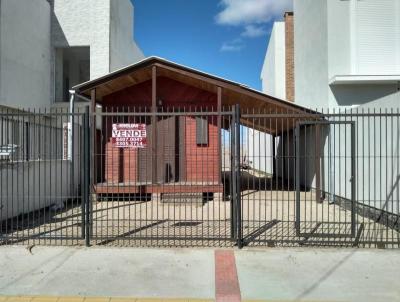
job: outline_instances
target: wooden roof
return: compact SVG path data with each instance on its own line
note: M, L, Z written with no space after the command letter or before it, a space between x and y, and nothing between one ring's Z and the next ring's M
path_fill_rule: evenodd
M149 57L139 62L90 81L78 85L73 87L76 93L89 97L91 94L91 90L96 89L96 101L101 103L103 97L137 84L150 80L152 77L152 67L157 66L157 76L170 78L188 85L202 89L216 94L218 86L222 88L222 108L238 104L243 112L266 112L307 115L315 117L316 112L290 102L270 96L241 84L172 62L158 57ZM267 123L258 122L253 118L241 118L243 124L259 130L274 134L277 134L294 127L295 120L292 118L284 125L276 120L269 120L267 124L276 126L267 127L262 125Z

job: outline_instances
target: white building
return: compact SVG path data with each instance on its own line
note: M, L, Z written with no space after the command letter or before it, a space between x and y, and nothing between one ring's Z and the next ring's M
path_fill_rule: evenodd
M278 21L274 23L271 33L269 44L262 68L261 75L262 87L262 91L267 94L282 99L286 99L286 84L285 57L285 22Z
M294 46L294 100L297 104L316 109L338 108L343 109L355 106L398 107L400 99L400 0L322 0L318 1L310 0L294 1L294 36L289 35L282 30L276 29L282 27L282 22L276 22L269 44L265 61L270 63L270 67L264 67L261 74L263 85L263 91L282 98L282 93L278 91L274 94L278 81L287 87L288 83L283 82L281 72L273 72L269 70L284 70L288 60L281 60L286 51L275 51L282 48L282 40L293 40ZM270 62L275 62L273 68Z
M68 101L68 89L77 84L106 74L123 66L131 64L144 58L143 53L133 40L133 6L130 0L26 0L0 0L0 105L16 108L48 107L57 102Z
M288 19L284 20L285 30L282 29L282 22L275 22L261 75L264 92L312 109L347 112L351 108L362 110L400 110L400 0L302 0L294 2L293 31L288 30ZM346 120L354 122L356 135L354 146L355 150L351 150L350 125L324 127L324 133L317 142L316 128L311 127L306 137L302 128L298 142L301 146L300 175L301 185L316 188L349 199L351 194L351 151L356 152L357 164L355 168L356 180L356 202L391 212L398 212L400 208L386 209L385 201L390 198L398 201L400 189L397 178L399 171L398 139L399 133L398 121L388 118L363 117L355 118L347 115ZM263 164L262 158L272 158L271 145L272 138L249 130L249 160L254 162L254 168L267 167L264 171L270 172L268 165ZM278 167L282 158L294 156L294 135L290 132L281 144L293 148L281 154L278 152L279 138L275 138L276 152L275 162ZM295 178L295 160L287 162L285 168L286 177ZM365 178L370 178L380 184L374 188L368 184ZM316 146L321 150L316 155ZM283 173L278 169L278 176ZM389 176L388 170L393 170Z
M292 25L292 15L287 13L285 17L284 21L275 22L272 29L268 47L261 72L262 92L280 99L287 99L287 87L286 82L291 80L286 78L288 75L286 69L286 59L287 55L286 48L286 34L288 27ZM273 168L273 148L278 147L279 138L272 137L271 135L249 128L247 129L249 160L253 169L264 172L271 175L274 173Z
M76 138L74 145L75 154L74 161L67 160L63 148L65 141L64 128L68 118L67 114L60 118L45 116L23 115L15 109L30 109L68 107L69 89L75 85L106 74L110 72L143 59L144 55L133 39L133 7L130 0L0 0L0 179L0 190L1 194L0 207L0 221L12 217L54 204L63 203L68 197L77 196L81 179L80 146ZM15 115L11 117L1 114L3 109L14 111ZM82 120L76 116L75 126L77 130ZM29 179L29 184L23 183L21 179ZM56 194L64 198L55 199ZM25 202L28 197L29 203Z

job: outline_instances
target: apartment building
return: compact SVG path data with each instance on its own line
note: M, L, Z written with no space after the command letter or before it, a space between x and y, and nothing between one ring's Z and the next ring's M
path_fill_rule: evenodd
M123 66L134 63L145 57L134 40L133 14L134 8L130 0L88 0L83 3L79 0L0 0L0 105L15 108L41 108L53 106L57 103L68 101L68 90L76 84L104 75Z
M335 108L341 110L357 106L370 107L399 107L400 100L400 0L323 0L319 1L306 0L302 1L294 1L293 32L284 29L285 25L290 28L290 22L275 22L261 75L263 86L263 91L279 97L283 96L282 91L291 92L290 96L284 95L285 99L293 101L300 105L312 108ZM288 71L294 73L293 81L288 80L283 73ZM290 54L290 45L293 45L293 58ZM276 90L276 85L281 85L280 90Z
M372 199L377 203L373 207L394 213L397 209L385 209L385 201L391 198L398 199L394 194L400 190L395 172L388 174L388 167L397 167L399 163L398 157L399 131L397 119L389 117L390 112L397 112L400 108L400 0L303 0L294 2L294 10L292 14L285 14L284 21L275 22L270 39L261 76L263 91L276 97L325 113L339 112L345 117L329 117L329 123L319 127L315 125L300 127L298 138L292 133L287 133L286 141L249 129L249 158L254 169L273 174L273 164L277 165L283 158L294 158L296 145L305 152L304 157L299 166L300 184L306 187L316 188L334 195L349 199L351 191L360 204L369 204L367 199L369 186L365 184L364 174L373 179L379 179L380 189ZM295 175L294 160L283 168L291 175ZM383 161L370 162L373 156L383 158ZM336 159L340 157L347 158L340 165ZM361 135L350 135L351 126L354 132ZM279 152L279 146L285 146L286 150ZM351 115L356 111L362 116L357 117ZM368 154L364 153L367 148L371 148ZM360 176L354 180L355 173ZM371 116L361 114L369 112ZM383 117L374 114L382 113ZM349 189L354 184L353 191Z

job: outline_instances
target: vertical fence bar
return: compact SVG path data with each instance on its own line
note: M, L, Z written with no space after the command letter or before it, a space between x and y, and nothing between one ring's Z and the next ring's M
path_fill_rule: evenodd
M356 155L355 134L355 123L354 120L351 124L351 236L355 238L356 230L356 197Z
M83 170L84 178L82 191L85 208L85 242L86 246L90 246L90 234L91 236L90 227L90 197L89 199L90 191L90 155L89 157L90 149L90 139L89 116L89 107L85 107L84 124L83 126L84 130L84 136L83 141L84 147L84 151L83 155L84 159L84 165Z
M85 239L86 224L86 220L85 207L86 207L85 192L86 170L80 173L81 187L80 197L81 199L81 239ZM85 158L86 148L85 141L86 139L85 134L86 136L85 130L86 132L86 114L84 114L81 118L81 122L82 126L79 131L80 133L79 140L80 144L79 149L80 155L79 160L81 167L85 168L86 166Z
M243 245L242 234L242 230L241 199L241 193L240 186L241 188L240 157L240 147L241 143L240 136L240 108L238 103L235 107L235 133L236 142L235 151L235 172L236 176L235 177L236 184L235 201L236 205L237 239L237 243L239 250Z
M232 109L231 126L231 145L230 149L231 161L231 167L230 188L231 210L230 212L231 216L231 238L234 239L238 237L236 232L237 228L236 215L236 175L235 171L236 169L235 164L236 138L235 131L236 117L235 111L236 109L234 105Z
M296 124L295 133L295 149L296 147L295 154L295 176L296 196L296 217L295 222L296 236L300 236L300 141L300 127L299 123Z

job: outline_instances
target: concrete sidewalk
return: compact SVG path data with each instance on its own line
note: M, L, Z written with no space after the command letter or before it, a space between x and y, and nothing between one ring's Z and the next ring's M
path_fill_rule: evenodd
M216 274L215 251L211 249L160 249L102 248L33 247L31 251L23 247L0 247L0 296L39 296L112 297L136 297L174 299L197 299L214 300L216 295ZM237 277L242 300L298 301L400 301L400 250L324 249L297 249L293 248L283 249L273 248L271 249L256 249L233 250L236 262Z

